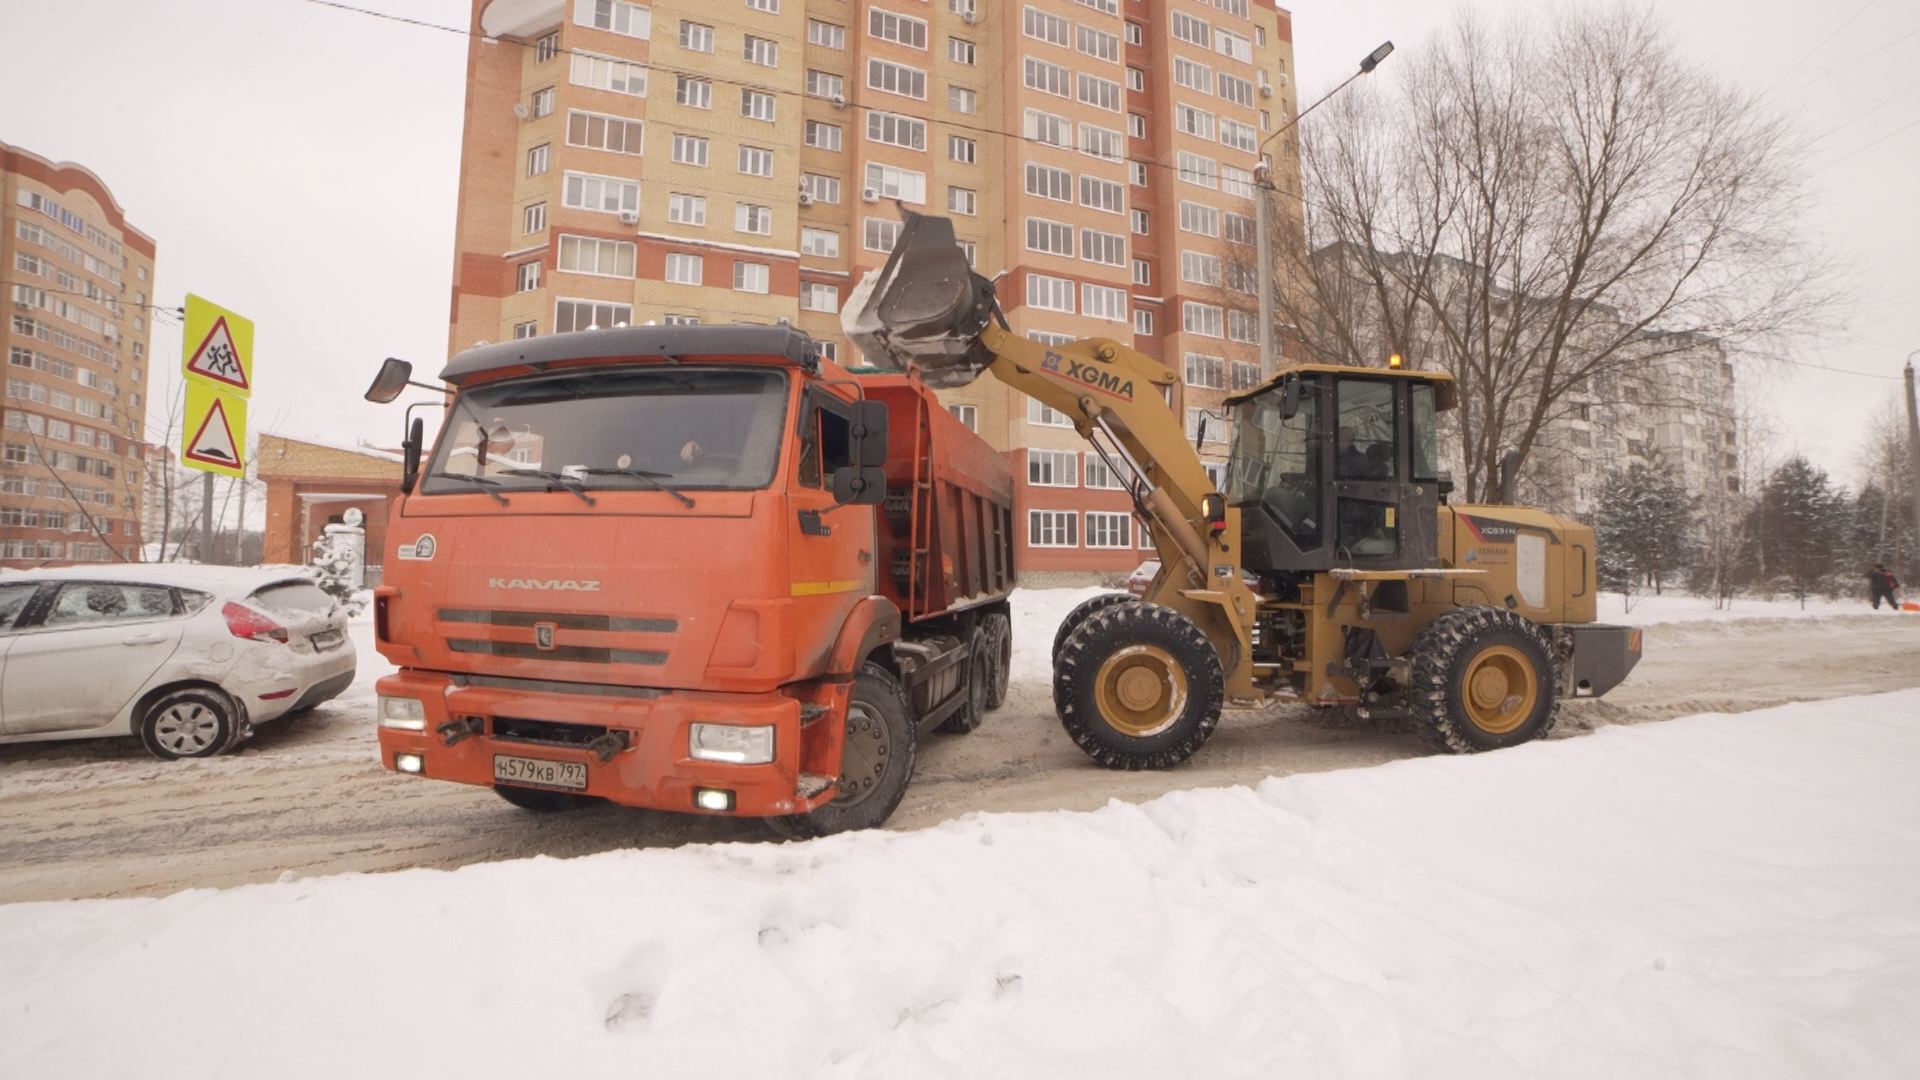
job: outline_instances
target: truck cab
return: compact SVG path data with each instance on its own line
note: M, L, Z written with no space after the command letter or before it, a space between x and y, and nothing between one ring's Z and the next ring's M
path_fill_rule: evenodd
M816 832L872 824L897 801L906 781L888 759L907 759L920 728L986 707L968 690L973 665L992 687L1002 642L976 643L974 632L1005 626L1011 566L956 604L915 604L927 581L891 572L903 553L886 508L891 491L906 499L909 548L917 525L932 533L937 512L910 499L924 453L978 451L959 437L974 438L907 377L857 379L817 356L812 341L788 327L667 327L591 331L481 347L453 358L440 376L452 394L432 450L413 440L375 609L378 649L402 670L379 682L382 762L399 773L487 785L528 809L563 809L596 798L648 808L782 819ZM972 495L982 511L998 497L991 467ZM905 718L884 716L889 696L906 704Z

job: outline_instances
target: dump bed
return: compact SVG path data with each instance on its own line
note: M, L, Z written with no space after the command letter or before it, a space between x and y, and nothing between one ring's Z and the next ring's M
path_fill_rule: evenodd
M859 378L867 398L885 403L889 412L888 496L876 524L881 572L877 575L880 591L894 601L909 623L1004 599L1015 585L1013 562L1013 481L1005 457L951 416L932 391L912 375L867 375Z

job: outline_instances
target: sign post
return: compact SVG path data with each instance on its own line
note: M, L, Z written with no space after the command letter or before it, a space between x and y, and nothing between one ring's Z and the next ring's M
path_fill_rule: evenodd
M253 321L192 294L186 297L181 369L185 380L185 415L182 427L181 464L203 472L201 560L210 561L213 552L212 483L215 474L245 479L247 410L253 384Z

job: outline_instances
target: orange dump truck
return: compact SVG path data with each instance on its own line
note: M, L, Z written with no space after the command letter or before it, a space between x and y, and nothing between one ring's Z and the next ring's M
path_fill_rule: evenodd
M1010 658L1011 478L1006 462L910 375L853 375L820 357L808 337L787 327L665 326L586 331L480 347L452 358L440 376L452 395L430 452L415 420L375 608L378 650L400 669L377 684L381 760L405 775L488 786L528 810L560 810L603 800L661 810L767 818L788 834L812 835L882 824L901 799L926 730L971 731L1004 698ZM406 362L389 359L367 397L390 402L412 378Z

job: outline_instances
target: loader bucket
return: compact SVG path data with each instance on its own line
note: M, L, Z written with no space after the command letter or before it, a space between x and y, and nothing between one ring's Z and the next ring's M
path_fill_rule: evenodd
M870 365L889 372L917 368L926 384L937 389L964 386L975 379L993 359L977 341L996 309L993 282L972 271L956 239L950 219L920 215L903 209L903 229L883 268L869 272L852 291L842 311L842 326Z

